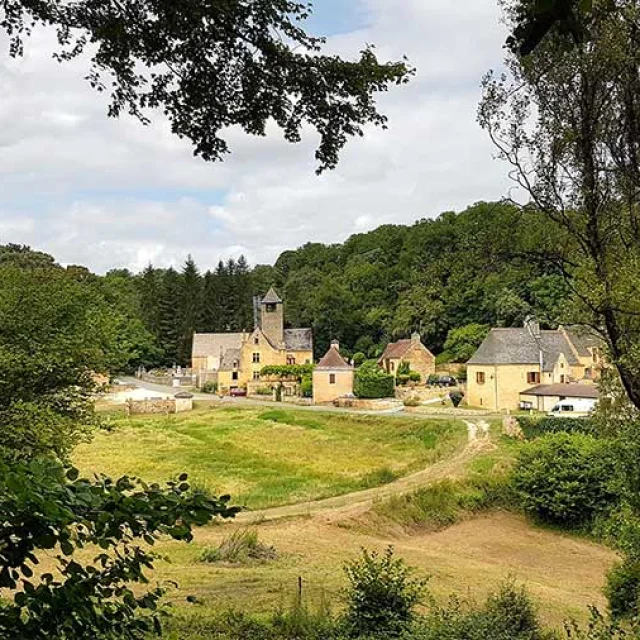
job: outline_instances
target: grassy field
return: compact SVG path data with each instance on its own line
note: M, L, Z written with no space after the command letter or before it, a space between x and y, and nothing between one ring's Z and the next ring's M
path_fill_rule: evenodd
M254 408L222 408L210 406L177 416L110 417L111 432L99 432L91 443L78 446L73 460L83 473L105 473L113 476L136 475L150 481L164 481L184 472L189 473L192 483L218 494L231 493L234 503L254 508L263 508L323 498L381 485L447 457L463 447L466 441L466 429L463 423L455 421L302 412L293 410Z

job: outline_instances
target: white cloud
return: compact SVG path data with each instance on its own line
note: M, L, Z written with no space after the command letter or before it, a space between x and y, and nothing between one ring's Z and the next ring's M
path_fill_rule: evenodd
M316 176L313 152L317 136L309 134L300 145L287 145L273 126L267 138L249 138L234 130L229 133L233 153L224 164L209 164L194 158L188 145L174 137L160 117L150 128L125 117L118 121L106 119L104 98L94 93L82 79L87 69L79 61L63 66L50 59L52 37L40 34L29 43L25 60L0 63L0 242L23 242L53 253L61 262L85 264L98 271L116 267L142 268L149 260L160 265L179 265L190 252L203 267L213 267L219 259L244 253L250 261L272 262L280 251L311 241L335 242L383 223L404 223L503 195L508 188L504 166L492 161L493 148L474 120L483 72L501 62L503 38L496 0L362 0L369 27L329 39L330 48L354 56L367 41L376 43L379 57L397 59L405 53L419 71L413 83L380 96L381 109L389 116L389 131L374 129L349 144L336 171Z

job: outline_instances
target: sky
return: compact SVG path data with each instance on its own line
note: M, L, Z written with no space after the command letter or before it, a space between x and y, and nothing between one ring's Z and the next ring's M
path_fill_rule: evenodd
M251 264L273 263L280 253L310 241L334 243L386 223L408 224L451 210L460 210L477 201L497 199L508 193L507 167L494 159L495 151L476 121L482 75L501 64L505 37L496 0L315 0L315 13L307 29L328 37L327 51L354 58L365 43L373 43L381 60L396 60L406 55L418 73L411 83L380 96L378 108L390 118L388 131L368 127L365 137L350 141L336 170L316 176L314 153L317 137L309 131L299 145L288 144L274 126L266 138L253 138L232 130L228 137L232 152L223 163L208 163L194 157L188 143L173 137L159 113L147 128L130 118L107 119L105 99L93 91L84 79L88 66L81 60L62 65L52 60L53 34L39 32L28 42L24 59L14 60L0 54L0 243L22 243L54 255L61 264L82 264L101 274L115 267L141 271L147 264L180 267L190 253L203 271L219 261L244 254Z

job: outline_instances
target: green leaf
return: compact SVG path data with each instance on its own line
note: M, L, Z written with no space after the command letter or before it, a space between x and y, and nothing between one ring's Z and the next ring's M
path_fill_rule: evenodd
M593 11L593 0L580 0L580 10L584 13L589 13Z
M73 482L73 481L77 480L79 476L79 470L75 468L71 468L67 470L66 475L67 479Z

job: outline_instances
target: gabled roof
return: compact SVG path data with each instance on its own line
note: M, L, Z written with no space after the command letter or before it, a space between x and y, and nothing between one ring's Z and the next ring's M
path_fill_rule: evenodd
M403 357L407 352L413 343L410 339L404 339L393 343L388 344L380 359L399 359Z
M604 340L591 328L583 325L565 326L564 328L568 337L578 353L579 357L589 357L592 355L590 349L597 347L601 349L604 345Z
M352 365L348 364L341 355L335 346L331 346L325 355L320 361L316 367L316 370L349 370L353 368Z
M571 366L579 363L565 335L559 330L542 330L537 340L527 328L501 328L492 329L472 358L467 363L473 365L539 364L541 350L543 358L543 371L552 371L562 353Z
M237 349L229 349L225 351L222 359L220 365L220 371L232 371L240 365L241 349Z
M313 350L313 333L311 329L305 328L300 329L284 329L284 340L287 351L309 351Z
M230 349L241 349L244 334L240 333L196 333L193 340L192 357L219 357L225 353Z
M282 299L278 295L273 287L271 287L260 303L264 304L282 304Z
M565 398L581 398L598 399L600 395L599 389L596 385L584 384L553 384L551 385L540 385L521 392L521 395L553 397L557 396Z

